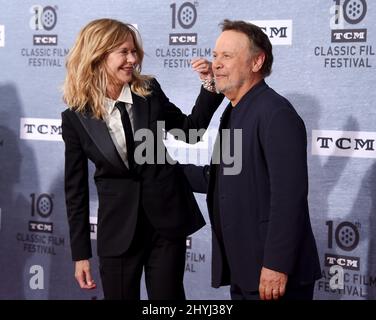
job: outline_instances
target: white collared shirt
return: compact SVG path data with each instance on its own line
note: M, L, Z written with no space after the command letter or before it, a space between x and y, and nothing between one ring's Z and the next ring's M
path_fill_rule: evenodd
M105 107L107 114L104 119L109 131L110 135L115 146L120 156L128 168L129 168L127 153L126 140L121 119L121 115L119 110L115 106L116 101L122 101L125 103L127 112L128 112L133 132L134 132L133 107L133 102L130 87L128 84L125 84L117 100L113 100L109 98L106 98L105 103Z

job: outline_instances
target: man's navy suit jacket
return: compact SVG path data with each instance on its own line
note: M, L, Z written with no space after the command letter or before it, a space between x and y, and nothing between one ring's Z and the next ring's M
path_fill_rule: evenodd
M215 174L213 162L203 170L189 164L184 170L195 192L206 192L210 219L213 227L214 218L213 201L218 201L222 235L224 248L218 241L218 230L212 229L212 285L216 287L230 284L238 284L243 290L258 291L260 273L263 266L289 275L288 284L292 286L310 284L321 277L320 264L315 241L311 226L307 201L308 189L307 157L306 153L307 143L306 131L304 123L288 100L278 94L262 80L243 96L234 108L230 103L223 113L219 131L223 128L223 120L231 113L228 126L231 130L242 129L241 156L235 154L235 159L241 162L241 173L233 175L224 174L224 167L230 167L221 161L217 168L220 174ZM213 154L219 151L218 136ZM213 198L215 184L217 184L217 200ZM226 255L231 275L226 267L224 251ZM223 151L229 146L224 144Z

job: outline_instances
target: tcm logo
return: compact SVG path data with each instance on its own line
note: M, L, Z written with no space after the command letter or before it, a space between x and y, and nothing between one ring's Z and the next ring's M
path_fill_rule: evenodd
M352 257L342 256L330 254L325 254L325 266L331 267L332 266L339 266L343 268L343 269L354 270L359 270L360 268L360 258L358 257Z
M56 14L57 7L36 5L33 5L30 9L31 17L29 23L30 29L37 31L50 31L56 26L57 20L57 12ZM34 34L33 37L33 45L37 46L41 46L58 45L58 36L56 35L42 34L44 35L38 35Z
M292 20L258 20L256 21L248 21L251 23L256 25L260 27L269 38L273 46L274 45L292 45Z
M38 217L43 219L47 219L51 216L53 209L53 199L54 195L45 193L38 195L34 193L30 194L31 200L31 217ZM53 223L49 222L37 221L29 221L28 226L29 231L32 232L53 233Z
M20 139L27 140L34 140L57 141L62 141L61 134L62 136L61 119L53 119L31 118L20 118Z
M92 217L91 215L90 220L90 238L93 240L97 240L97 217Z
M189 2L185 2L177 8L176 2L170 5L172 17L172 29L176 29L177 25L183 29L189 29L193 27L196 22L197 18L197 12L196 8L198 5L198 3L193 4ZM197 33L170 33L169 36L169 45L197 45Z
M4 47L5 45L5 27L4 25L0 25L0 47Z
M336 226L332 220L326 221L326 225L328 229L328 244L327 242L328 249L333 249L334 246L344 251L350 252L354 250L358 246L360 239L359 229L361 228L361 224L359 222L355 223L356 224L346 221L340 223ZM360 270L360 258L342 255L335 255L328 252L325 256L325 265L330 267L336 265L349 270Z
M368 158L376 158L375 144L376 136L376 132L346 131L322 130L312 130L312 155L333 156L353 157Z
M331 7L330 12L332 15L330 22L331 32L331 42L334 43L359 42L367 42L367 29L362 28L360 29L356 29L351 27L345 30L345 23L348 25L355 25L361 22L365 18L367 11L367 4L366 0L333 0L335 4Z
M33 45L56 45L58 44L58 40L57 35L33 35Z
M36 221L29 221L29 231L32 232L38 232L49 233L53 233L53 223L49 223Z
M197 34L195 33L192 33L188 34L170 34L169 37L169 45L193 45L197 44Z
M365 29L359 29L357 30L332 30L332 36L331 41L334 42L366 42L367 40L367 30Z

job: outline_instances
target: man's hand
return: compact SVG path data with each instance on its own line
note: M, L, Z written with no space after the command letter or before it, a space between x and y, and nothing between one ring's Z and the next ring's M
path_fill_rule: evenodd
M89 260L80 260L75 262L75 277L77 281L82 289L88 289L88 290L96 288L96 284L92 278L90 270L90 264Z
M260 300L269 300L273 299L276 300L284 295L288 278L287 274L279 272L263 267L261 271L260 282L259 286Z

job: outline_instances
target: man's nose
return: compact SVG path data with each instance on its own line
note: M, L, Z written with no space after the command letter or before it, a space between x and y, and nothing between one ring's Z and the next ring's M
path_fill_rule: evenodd
M212 65L212 69L215 70L217 70L221 68L222 66L222 65L218 60L214 60L216 61L213 61Z

